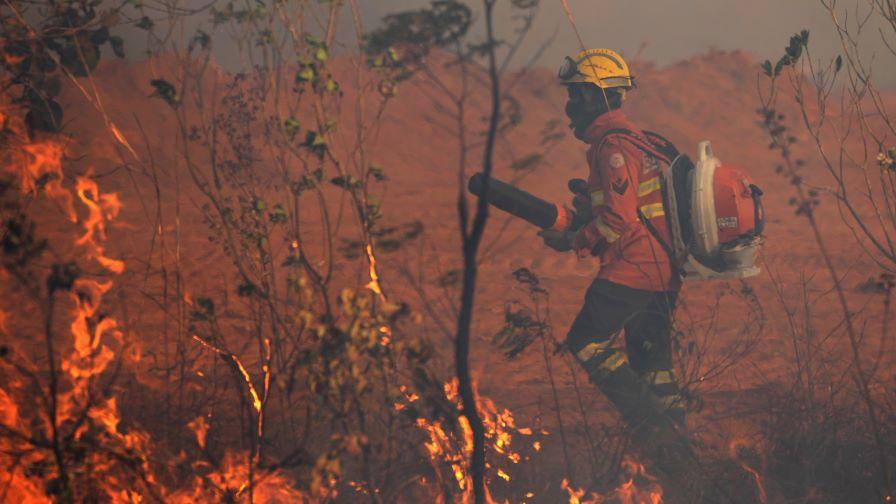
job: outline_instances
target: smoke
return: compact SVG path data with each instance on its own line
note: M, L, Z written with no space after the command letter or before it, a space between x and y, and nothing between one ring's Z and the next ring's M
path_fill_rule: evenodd
M810 48L812 60L828 61L843 52L830 16L819 0L688 0L568 0L579 30L587 46L613 48L629 58L639 55L642 59L665 65L711 50L746 50L760 60L780 57L790 36L804 28L811 32ZM512 64L518 66L530 63L553 68L566 56L579 51L579 44L563 13L560 0L542 0L530 35ZM359 0L361 16L366 30L374 27L390 12L426 7L431 0ZM884 40L875 19L864 27L862 37L864 63L869 65L893 55L887 45L896 48L896 40ZM236 56L238 52L222 27L215 38L215 59L226 68L235 70L247 65ZM868 15L868 0L841 0L837 5L839 19L848 21L851 27ZM499 0L496 19L498 32L509 40L520 21L513 17L507 0ZM210 12L207 10L187 20L182 33L189 34L200 28L214 35ZM124 35L132 57L141 55L147 38L144 31L134 28ZM354 27L347 8L338 25L338 39L345 45L355 44ZM879 85L896 88L896 65L878 64L875 73ZM182 6L186 9L209 5L205 0L184 0ZM466 0L475 9L480 9L480 1ZM223 9L225 2L220 0L214 4ZM321 27L309 26L309 31L320 31Z
M632 58L643 48L640 55L643 59L663 65L672 63L712 49L725 50L743 49L764 60L780 57L791 35L807 28L811 34L810 46L812 58L826 61L843 52L830 16L819 0L687 0L567 0L585 44L592 47L610 47ZM560 0L542 0L539 15L527 44L520 48L517 64L521 64L556 33L551 43L537 62L541 66L556 67L564 56L580 51L579 44L563 13ZM366 26L372 26L383 16L393 11L421 7L430 3L425 0L377 0L364 5ZM862 40L867 50L863 56L869 65L876 56L879 61L892 55L873 22L864 27ZM868 15L868 0L841 0L837 4L839 20L849 20L851 26ZM896 65L879 64L875 72L881 86L896 87ZM511 33L516 24L510 16L496 16L500 33ZM896 40L889 40L890 46L896 48Z

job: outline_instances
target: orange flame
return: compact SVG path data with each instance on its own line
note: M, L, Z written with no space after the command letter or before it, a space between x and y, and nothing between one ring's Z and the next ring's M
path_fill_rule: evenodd
M757 469L751 467L745 459L751 453L759 458L758 462L761 464L762 455L755 445L744 439L739 438L732 440L729 444L729 456L738 463L742 469L752 477L756 486L760 503L767 504L767 495L762 478Z
M74 342L72 354L61 362L62 370L68 373L75 380L87 378L102 373L115 356L112 350L102 344L103 336L109 335L117 339L122 335L116 329L116 321L110 318L104 318L96 323L92 331L90 329L91 321L99 308L102 297L111 287L111 282L101 283L92 280L78 279L74 286L76 305L75 316L70 328Z
M93 256L102 266L114 273L119 274L124 271L124 262L106 257L104 253L104 247L99 244L98 240L104 241L106 237L106 222L116 217L120 211L122 206L117 195L113 193L109 194L101 194L95 181L88 176L84 177L77 177L76 191L79 198L88 208L89 214L84 224L85 234L76 241L76 245L87 245L89 254Z
M189 429L193 431L196 437L197 443L203 450L206 445L207 434L209 429L209 427L205 416L200 416L187 424Z
M611 492L605 495L593 493L585 499L585 490L573 488L566 479L562 481L561 488L567 491L569 497L568 504L662 504L663 491L656 478L646 472L644 466L626 454L621 463L621 468L624 481Z
M11 164L11 168L18 172L22 193L36 195L41 187L45 194L60 205L63 212L69 221L76 222L77 218L73 205L72 196L70 192L62 186L63 174L61 161L64 151L62 144L54 141L46 141L21 146L25 160Z
M368 258L370 282L365 286L379 296L384 303L386 299L380 284L376 266L376 260L373 251L372 244L368 243L365 250Z
M204 340L197 335L193 335L193 338L203 346L214 351L232 363L240 374L246 386L252 402L252 406L256 413L257 422L256 422L257 435L261 437L263 430L263 403L247 369L239 358L234 354L226 351ZM270 376L268 370L267 365L263 365L263 369L265 373L265 394L268 388ZM269 345L268 341L265 342Z
M469 470L468 463L473 447L473 433L465 416L458 415L458 423L460 430L460 439L452 432L444 427L441 422L418 417L415 424L428 435L429 440L423 444L437 470L435 474L440 474L438 467L445 463L450 469L454 484L461 493L461 502L466 503L472 500L472 476ZM487 448L497 455L496 459L505 461L512 465L520 462L522 457L510 447L514 434L532 435L532 428L517 428L512 414L508 409L499 410L491 400L479 395L474 388L477 404L486 432ZM445 397L455 404L459 412L461 408L456 378L443 385ZM495 467L495 475L506 481L510 481L511 475L501 467ZM408 404L418 399L417 394L408 394L406 389L402 389ZM490 503L494 502L486 488L486 502ZM404 404L396 403L396 409L404 409Z
M90 467L89 475L73 474L70 478L90 478L95 488L83 489L77 481L73 486L78 492L91 491L90 499L137 502L141 497L129 475L116 469L122 464L111 453L124 453L142 474L142 485L154 487L156 482L147 460L151 445L148 434L141 431L120 432L120 415L116 398L97 389L99 375L107 370L115 355L108 345L110 338L119 342L122 336L114 319L102 316L99 311L103 295L110 290L112 283L82 278L76 280L69 293L73 306L69 327L70 345L59 346L64 349L59 360L59 373L54 376L59 384L53 395L55 407L50 414L35 416L35 407L18 410L16 399L34 402L33 391L20 390L24 385L8 379L0 387L0 420L5 428L22 435L0 437L0 462L3 468L3 498L26 502L51 502L46 493L50 479L58 477L52 470L39 474L25 474L21 469L46 463L48 455L46 449L37 449L26 441L30 438L47 439L58 431L77 441L91 435L93 443L99 440L109 449L88 451L84 456L85 467ZM0 168L17 176L20 191L24 194L46 197L61 207L66 219L74 224L78 220L73 204L75 191L89 211L83 236L76 241L77 245L89 245L87 254L97 257L106 268L114 272L123 271L123 263L105 257L102 253L106 222L116 216L121 207L115 194L101 195L95 183L88 179L78 179L76 191L63 186L62 158L64 153L63 144L53 139L29 143L21 120L0 113L9 148L2 153L3 163ZM25 360L20 365L23 369L35 366ZM72 495L73 500L81 501L86 495ZM14 462L8 457L16 453Z
M203 474L209 470L208 463L198 462L193 466L197 474L188 488L169 495L166 501L175 504L191 504L197 502L223 502L221 495L231 496L235 502L245 502L249 495L249 458L247 454L228 451L225 455L218 469L212 471L201 478L198 474ZM296 489L297 483L284 472L275 470L253 475L252 481L252 502L272 504L286 502L299 504L317 502L302 491Z

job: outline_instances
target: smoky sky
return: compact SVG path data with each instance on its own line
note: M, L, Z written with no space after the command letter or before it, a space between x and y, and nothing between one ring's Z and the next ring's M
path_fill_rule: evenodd
M813 59L827 60L843 52L830 15L819 0L569 0L568 4L585 45L589 47L610 47L631 58L643 47L642 58L661 64L668 64L711 49L728 50L744 49L761 59L780 57L791 35L803 29L810 30L810 48ZM541 0L539 15L526 45L521 48L520 55L531 54L556 31L555 37L538 62L542 66L556 67L565 55L577 52L580 46L565 17L560 0ZM882 39L879 29L882 25L871 20L864 28L862 57L873 65L879 83L888 87L896 87L896 59ZM377 0L364 6L368 24L373 24L384 15L392 11L422 6L430 2L418 0ZM853 26L868 14L870 0L834 0L839 20ZM513 21L503 12L497 18L499 31L506 33L513 28ZM888 40L890 47L896 48L896 38L891 27Z
M760 60L781 57L790 36L804 28L810 31L810 53L813 60L828 61L843 52L830 15L819 0L567 0L586 47L611 47L630 58L639 52L642 59L665 65L711 50L746 50ZM541 0L538 15L529 35L517 53L516 65L526 64L545 46L535 64L555 69L565 56L578 52L580 45L563 12L561 0ZM886 42L882 39L880 23L874 18L865 27L861 38L863 62L871 67L879 85L890 88L896 87L896 57L886 45L896 49L896 35L891 28L882 32L889 35ZM422 8L430 4L430 0L359 0L365 29L374 29L385 15L402 10ZM837 16L854 30L857 22L867 16L872 0L824 0L836 4ZM498 0L496 31L505 39L510 39L518 23L509 8L510 0ZM214 56L222 66L233 68L239 64L233 58L234 48L219 36ZM483 33L481 0L467 0L467 4L474 8L478 22L473 28L474 33ZM339 22L341 38L352 39L352 21L347 11ZM209 28L208 17L200 15L199 19L191 20L187 29ZM182 4L206 5L208 0L185 0ZM126 33L128 41L139 44L139 38Z

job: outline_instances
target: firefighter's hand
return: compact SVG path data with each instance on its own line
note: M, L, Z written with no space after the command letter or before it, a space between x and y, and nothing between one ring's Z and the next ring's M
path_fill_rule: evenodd
M573 234L568 231L561 231L550 229L543 230L538 233L543 239L545 244L556 251L565 252L572 250L573 246Z

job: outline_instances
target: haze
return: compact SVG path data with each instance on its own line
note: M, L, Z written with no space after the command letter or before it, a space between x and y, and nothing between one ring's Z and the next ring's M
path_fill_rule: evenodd
M819 0L568 0L585 45L614 48L630 58L639 53L642 59L663 65L675 62L712 49L727 50L745 49L759 60L779 58L791 35L803 29L811 30L810 51L813 59L830 60L842 52L830 15ZM527 64L544 44L550 41L535 64L555 68L565 55L572 55L581 48L563 13L561 0L542 0L539 14L527 42L518 53L515 64ZM867 24L861 37L864 63L879 62L873 70L878 86L896 88L896 65L887 64L895 54L888 47L896 48L896 40L883 40L878 25ZM358 0L366 31L373 28L390 12L420 8L430 4L430 0ZM824 0L835 3L839 19L848 21L851 31L855 32L855 21L867 16L870 0ZM214 53L219 64L233 71L240 66L231 37L214 37ZM509 14L509 0L500 0L496 19L498 33L508 39L517 23ZM145 45L145 32L135 28L124 34L129 56L139 55ZM190 18L183 33L188 38L198 26L211 33L210 14L206 11ZM346 41L353 39L352 23L347 11L339 22L339 39ZM185 8L200 8L208 5L207 0L181 0L180 5ZM481 1L467 2L476 9L481 9ZM893 30L885 30L892 38ZM224 1L215 4L223 8ZM483 32L479 24L474 29Z
M644 59L661 64L668 64L711 49L731 50L744 49L762 59L779 57L792 34L805 28L811 31L811 48L813 58L829 59L841 52L840 42L828 13L818 0L569 0L570 8L586 45L611 47L630 57L637 53L642 44L646 44L641 55ZM524 58L532 53L556 31L555 39L538 61L540 65L554 67L567 54L576 52L580 45L565 18L560 0L542 0L539 16L528 44L520 51ZM362 3L367 25L371 26L389 12L429 5L427 0L378 0ZM877 25L865 27L864 41L868 50L862 56L886 62L892 55L881 39ZM856 7L861 15L868 12L868 0L835 1L841 19L854 20ZM875 71L881 85L896 87L896 65L882 64ZM501 15L499 27L509 30L511 19Z

